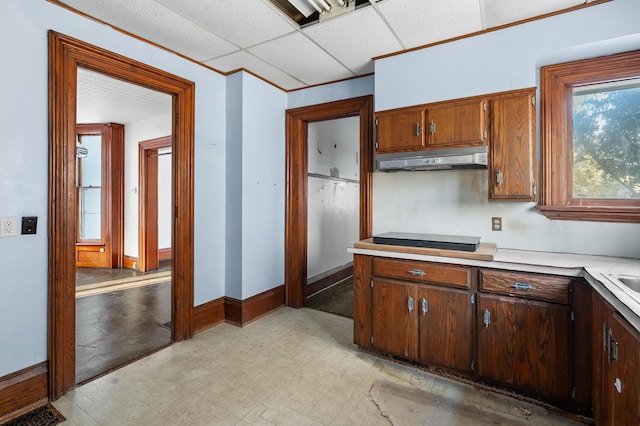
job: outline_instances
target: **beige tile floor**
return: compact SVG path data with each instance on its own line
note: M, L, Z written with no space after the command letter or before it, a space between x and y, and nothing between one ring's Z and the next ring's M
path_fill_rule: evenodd
M530 413L522 424L541 425L565 425L574 423L551 414L541 408L435 376L421 370L358 351L352 341L352 319L309 309L298 310L282 308L243 328L222 324L196 335L193 339L175 344L152 355L75 389L52 404L67 418L66 425L357 425L421 424L482 424L477 419L467 422L444 422L445 416L416 421L392 416L393 401L387 401L387 409L380 408L370 392L375 383L424 391L437 392L455 404L462 398L479 409L508 414L518 410Z

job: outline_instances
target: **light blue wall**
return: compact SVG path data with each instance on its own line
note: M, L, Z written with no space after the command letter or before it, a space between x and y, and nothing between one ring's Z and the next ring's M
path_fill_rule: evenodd
M243 82L243 72L238 72L227 77L226 98L227 102L226 121L226 175L227 179L226 184L225 208L226 214L226 274L225 295L237 299L242 299L242 215L238 213L242 211L242 154L243 148L242 144L243 104L242 100Z
M285 113L287 98L286 93L247 73L243 73L243 82L242 161L242 299L247 298L275 287L284 284L284 230L285 208Z
M52 29L196 82L195 151L195 305L221 297L225 292L225 211L223 207L225 192L225 78L202 67L41 0L3 0L0 4L0 55L3 59L0 75L5 87L0 103L0 217L38 216L38 231L37 235L0 238L0 262L2 269L0 276L0 377L47 359L47 279L48 245L47 234L48 184L48 54L47 30Z
M288 93L287 100L287 107L288 109L311 105L315 105L333 101L354 98L362 96L370 95L374 93L374 75L359 78L347 80L335 83L293 91Z
M610 2L541 20L375 61L375 111L418 104L535 86L539 86L540 67L544 65L640 49L640 0L616 0ZM632 224L562 221L550 220L536 210L534 203L501 203L488 201L488 176L486 170L464 171L374 173L373 212L374 232L403 231L481 236L483 241L495 242L499 247L506 248L607 255L640 258L640 225ZM503 232L492 232L490 226L492 216L503 216Z

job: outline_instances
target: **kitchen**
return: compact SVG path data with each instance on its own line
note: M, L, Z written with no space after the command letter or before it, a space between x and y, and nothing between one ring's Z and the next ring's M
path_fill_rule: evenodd
M222 77L168 52L164 52L46 2L8 2L2 6L2 33L8 40L17 34L22 44L2 46L2 56L14 65L3 69L4 81L14 81L2 103L5 148L13 155L2 156L0 171L4 216L38 215L41 219L37 236L0 239L0 248L6 267L0 313L4 348L13 348L0 354L1 377L48 360L47 335L48 240L46 231L48 174L47 75L46 30L53 29L188 78L197 84L195 142L195 235L194 306L202 306L226 296L242 301L281 286L284 281L285 132L284 110L361 96L375 95L375 112L536 87L539 101L540 67L640 49L637 21L640 11L636 0L615 0L565 14L375 60L375 75L286 93L245 72ZM482 242L495 243L498 249L558 253L640 259L640 228L634 223L551 220L539 211L534 201L506 202L488 200L490 178L487 170L456 170L431 172L372 173L372 234L395 231L479 236ZM492 231L492 217L502 217L502 231ZM242 153L236 157L232 147L242 146ZM255 165L270 163L269 170ZM541 121L537 102L537 122Z

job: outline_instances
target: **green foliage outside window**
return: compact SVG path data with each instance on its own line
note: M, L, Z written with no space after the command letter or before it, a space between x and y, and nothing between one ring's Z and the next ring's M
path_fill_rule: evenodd
M576 90L573 99L573 198L627 199L640 199L640 87L610 89L591 91Z

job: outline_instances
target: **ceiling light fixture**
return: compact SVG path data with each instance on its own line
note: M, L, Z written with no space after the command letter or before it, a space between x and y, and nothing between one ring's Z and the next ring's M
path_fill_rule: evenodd
M319 12L317 13L323 13L323 9L313 0L306 0L308 4L309 4L315 9Z
M286 15L302 28L312 24L331 19L352 12L357 9L371 5L370 0L267 0L272 3Z

